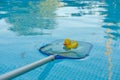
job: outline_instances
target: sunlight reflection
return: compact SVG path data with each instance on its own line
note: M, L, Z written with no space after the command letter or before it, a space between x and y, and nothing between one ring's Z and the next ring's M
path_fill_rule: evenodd
M107 56L108 60L108 80L111 80L112 76L112 59L111 55L112 51L112 45L111 47L112 43L112 38L109 38L106 42L105 47L106 45L106 50L105 55ZM108 36L112 36L108 33L112 31L109 29L107 29L106 32Z

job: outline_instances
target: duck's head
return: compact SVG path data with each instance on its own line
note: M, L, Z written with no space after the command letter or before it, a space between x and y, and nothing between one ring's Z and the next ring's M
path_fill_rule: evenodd
M67 37L64 41L64 46L70 45L71 44L71 40L68 38Z

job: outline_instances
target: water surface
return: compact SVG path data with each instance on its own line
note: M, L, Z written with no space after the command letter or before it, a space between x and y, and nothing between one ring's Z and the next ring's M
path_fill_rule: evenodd
M88 57L83 60L57 60L47 64L34 70L13 80L119 80L120 78L120 62L119 64L120 58L120 30L120 1L118 0L62 0L0 0L0 74L7 72L25 65L43 58L47 56L41 54L38 50L40 47L55 40L60 39L69 38L74 39L80 41L84 41L93 44L93 48Z

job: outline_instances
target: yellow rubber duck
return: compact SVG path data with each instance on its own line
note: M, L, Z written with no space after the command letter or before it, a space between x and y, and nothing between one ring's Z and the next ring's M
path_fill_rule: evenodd
M78 42L74 40L69 40L71 39L67 38L64 40L64 46L68 49L72 49L77 48L78 44Z

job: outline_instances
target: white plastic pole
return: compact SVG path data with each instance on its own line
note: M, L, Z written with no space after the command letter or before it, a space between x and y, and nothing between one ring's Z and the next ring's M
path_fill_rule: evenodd
M50 55L52 56L48 56L48 57L38 61L32 63L17 69L9 72L2 75L0 75L0 80L10 80L16 77L25 73L38 67L53 60L55 59L55 55Z

